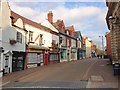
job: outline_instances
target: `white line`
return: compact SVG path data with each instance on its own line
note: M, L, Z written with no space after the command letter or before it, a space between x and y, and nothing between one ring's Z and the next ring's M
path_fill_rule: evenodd
M7 82L6 82L0 85L0 87L1 87L11 82L9 81Z
M92 67L97 61L97 59L93 64L89 66L89 67L85 73L83 77L83 80L87 77L88 73Z

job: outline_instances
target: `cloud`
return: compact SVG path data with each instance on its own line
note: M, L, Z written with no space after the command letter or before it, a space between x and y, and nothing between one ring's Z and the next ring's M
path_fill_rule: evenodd
M55 3L40 3L40 7L38 4L38 7L30 7L29 5L27 6L21 6L21 5L14 2L11 2L10 5L12 10L30 19L39 23L45 21L43 20L47 19L47 15L48 11L51 11L52 9L54 21L58 20L56 19L60 19L64 20L66 26L73 25L74 25L74 26L76 30L80 30L83 35L88 37L93 40L93 41L98 43L98 42L100 43L101 42L99 38L97 37L100 35L104 35L107 30L105 19L106 13L107 8L106 7L100 8L102 7L90 6L82 6L78 7L68 8L64 6L66 4L62 3L58 3L60 4L53 2Z

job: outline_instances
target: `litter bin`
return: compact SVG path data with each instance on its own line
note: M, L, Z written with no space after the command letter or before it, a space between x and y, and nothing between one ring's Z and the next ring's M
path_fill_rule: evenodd
M120 74L120 63L114 63L113 66L114 75L115 75L119 76Z

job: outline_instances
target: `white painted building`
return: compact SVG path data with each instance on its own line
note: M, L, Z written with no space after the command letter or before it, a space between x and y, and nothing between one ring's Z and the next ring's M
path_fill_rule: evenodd
M14 58L12 57L14 53L12 52L25 52L25 31L21 29L18 27L13 26L12 24L11 15L11 11L7 1L5 0L3 1L5 2L1 2L1 15L0 17L2 22L1 23L1 27L0 34L1 32L0 38L1 42L0 40L0 47L3 47L4 48L4 52L1 55L2 59L1 57L1 63L2 61L1 65L3 66L1 66L4 73L5 75L5 73L9 73L13 71L13 67L16 63L14 63L12 59ZM21 20L19 20L14 23L18 26L21 26L21 28L23 24ZM22 65L21 64L21 62L17 61L18 62L17 64Z
M59 57L59 52L58 48L60 47L59 44L59 31L47 20L46 20L40 24L50 29L56 33L51 33L52 35L52 39L51 40L53 44L54 42L57 46L56 49L58 50L53 50L49 52L49 57L50 61L58 61L58 63L60 58ZM50 46L53 48L55 46Z

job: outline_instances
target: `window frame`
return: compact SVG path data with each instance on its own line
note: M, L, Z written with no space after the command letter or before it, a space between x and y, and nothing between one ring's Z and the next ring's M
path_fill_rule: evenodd
M29 31L29 42L33 42L33 32L31 31Z
M22 43L22 33L18 32L17 31L16 40L18 43Z

